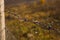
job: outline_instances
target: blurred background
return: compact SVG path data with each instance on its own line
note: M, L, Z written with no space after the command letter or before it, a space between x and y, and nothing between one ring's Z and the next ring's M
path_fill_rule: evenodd
M6 37L7 35L6 40L60 40L60 0L5 0L5 12L6 26Z

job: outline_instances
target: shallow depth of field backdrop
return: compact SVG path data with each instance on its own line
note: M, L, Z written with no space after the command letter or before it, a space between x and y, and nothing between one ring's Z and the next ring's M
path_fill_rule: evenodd
M6 37L9 37L5 39L10 40L60 40L60 0L5 0L5 13L6 25L6 29L9 31L6 31L6 35L9 35Z

